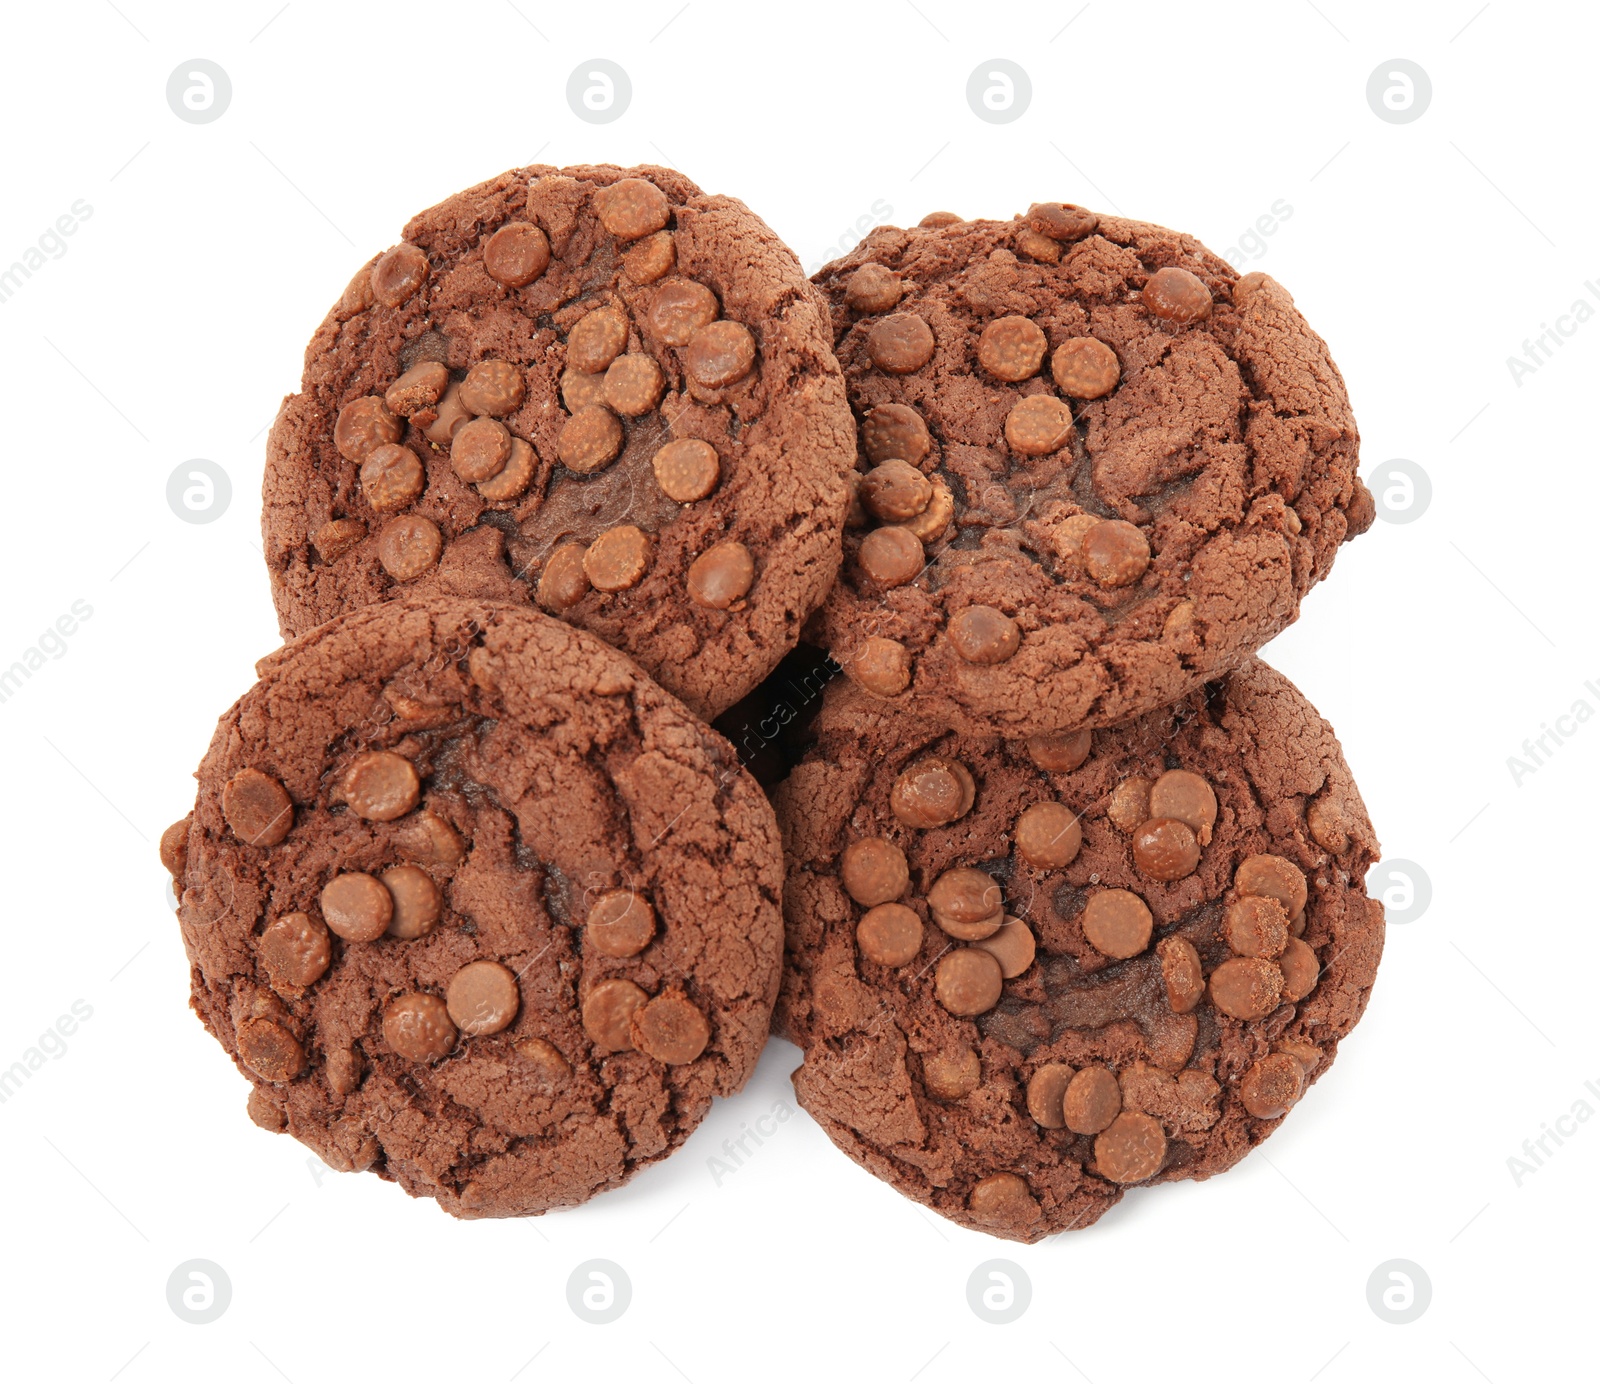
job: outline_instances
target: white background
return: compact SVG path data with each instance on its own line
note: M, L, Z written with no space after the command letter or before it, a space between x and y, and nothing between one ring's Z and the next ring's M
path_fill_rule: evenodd
M1596 501L1593 383L1600 323L1588 323L1518 385L1506 360L1600 281L1594 242L1594 10L1573 4L1115 3L579 4L175 4L79 2L6 7L0 266L17 257L80 198L93 214L0 308L0 373L8 404L1 668L81 599L94 613L1 708L7 889L0 1068L19 1058L78 999L93 1013L0 1109L4 1210L0 1368L14 1379L320 1381L346 1378L942 1381L1031 1366L1063 1380L1521 1380L1589 1375L1600 1120L1583 1124L1518 1186L1506 1161L1581 1100L1600 1110L1593 871L1600 724L1588 722L1518 786L1506 759L1579 698L1600 709L1590 508ZM406 217L463 186L533 160L665 162L752 205L812 267L852 244L875 203L904 225L937 208L1005 218L1037 199L1067 199L1190 230L1223 253L1280 198L1293 209L1251 263L1288 285L1343 367L1363 431L1365 468L1408 457L1432 478L1433 503L1414 524L1377 523L1269 652L1339 729L1388 853L1423 865L1432 906L1391 935L1368 1016L1280 1134L1224 1178L1133 1193L1097 1226L1030 1249L940 1221L855 1169L799 1111L718 1186L706 1160L790 1091L794 1049L774 1044L746 1093L719 1106L679 1155L584 1208L534 1221L459 1223L372 1177L337 1175L245 1119L246 1084L187 1009L187 970L154 842L192 801L191 766L276 635L256 525L264 432L322 314L366 256L394 242ZM232 505L216 523L180 523L164 498L168 474L191 457L217 461L233 481ZM996 56L1023 64L1033 103L1013 124L980 122L964 98L973 66ZM594 56L624 65L634 96L615 124L585 124L564 98L569 73ZM223 65L233 101L214 124L180 122L164 99L169 73L195 56ZM564 1291L574 1266L598 1257L624 1266L633 1302L611 1326L579 1321ZM1398 56L1427 70L1433 102L1413 124L1384 123L1365 100L1369 73ZM967 1306L968 1275L994 1257L1023 1267L1032 1306L1010 1326L984 1323ZM1421 1265L1434 1295L1420 1320L1394 1326L1368 1307L1368 1275L1394 1257ZM195 1257L223 1266L233 1300L215 1323L195 1326L168 1307L167 1277Z

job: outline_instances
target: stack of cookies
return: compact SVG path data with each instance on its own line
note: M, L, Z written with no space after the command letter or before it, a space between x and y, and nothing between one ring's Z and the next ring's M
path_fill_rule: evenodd
M287 399L269 438L262 530L284 645L217 725L192 813L163 835L199 1016L250 1081L249 1116L345 1170L369 1170L464 1217L526 1215L581 1202L670 1153L750 1075L770 1031L799 1045L798 1100L849 1157L955 1222L1021 1241L1092 1223L1130 1187L1221 1172L1279 1125L1362 1014L1382 947L1383 912L1362 890L1378 844L1333 732L1291 683L1254 658L1373 515L1343 380L1286 291L1261 273L1242 277L1189 236L1052 202L1005 222L935 213L910 230L882 227L808 284L793 253L746 207L662 168L512 170L424 212L355 277L309 343L301 393Z

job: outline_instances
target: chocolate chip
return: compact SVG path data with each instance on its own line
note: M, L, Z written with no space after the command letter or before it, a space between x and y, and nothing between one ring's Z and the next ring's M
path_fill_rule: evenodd
M279 1083L292 1080L306 1068L306 1058L300 1043L288 1030L277 1023L264 1018L253 1018L241 1023L238 1030L239 1060L255 1074L270 1082Z
M666 227L670 214L670 205L666 194L654 184L642 178L626 178L596 191L593 201L596 212L606 231L621 239L636 239Z
M274 847L283 840L293 825L293 805L289 795L278 780L253 767L247 767L234 774L222 790L222 812L231 832L240 842L259 847Z
M1185 823L1192 829L1201 845L1209 844L1218 809L1215 792L1204 777L1190 771L1177 769L1164 772L1150 788L1148 817L1169 818Z
M1012 450L1024 456L1044 456L1057 450L1072 436L1074 429L1070 408L1054 395L1039 394L1030 396L1017 403L1008 414L1004 427L1005 438Z
M590 312L576 322L568 333L567 346L567 362L570 367L588 373L604 372L627 345L628 323L624 315L614 307L604 306Z
M1250 1115L1258 1119L1269 1120L1281 1117L1301 1098L1305 1083L1305 1073L1299 1062L1286 1053L1273 1053L1262 1058L1251 1067L1240 1082L1239 1091L1242 1102Z
M648 567L650 552L650 539L642 530L632 525L620 525L603 533L590 544L583 557L583 569L590 583L601 592L614 592L628 589L640 582Z
M1049 1063L1037 1069L1029 1079L1026 1089L1026 1104L1030 1116L1043 1128L1057 1129L1064 1127L1065 1121L1063 1109L1064 1094L1074 1074L1074 1068L1063 1063Z
M867 577L881 586L890 588L904 585L915 579L925 566L924 550L920 541L904 527L891 526L874 530L864 537L857 554L858 565Z
M548 239L541 227L525 222L512 222L500 227L484 245L484 267L491 278L508 287L517 288L523 287L545 272L551 259Z
M452 381L446 388L439 400L433 417L430 421L422 422L424 413L420 412L416 415L416 421L422 428L425 439L437 447L448 447L455 434L472 416L461 402L459 382Z
M453 469L464 481L475 482L489 479L503 470L510 457L511 434L502 423L490 417L475 417L456 432L451 447L451 461Z
M1140 954L1148 945L1153 927L1153 916L1144 901L1130 891L1122 889L1105 889L1091 896L1082 913L1081 924L1086 939L1102 954L1117 961Z
M645 237L623 254L623 271L636 286L656 282L671 270L675 261L675 246L671 232L660 231Z
M360 462L377 446L400 441L405 427L389 409L382 398L371 395L352 400L341 408L334 430L334 442L339 454L347 460Z
M1152 784L1150 780L1140 777L1134 777L1122 781L1113 789L1108 802L1106 815L1120 831L1131 833L1152 818L1151 803Z
M1047 345L1047 339L1042 329L1028 318L1016 314L992 320L981 332L977 351L979 364L994 378L1007 382L1019 382L1038 373Z
M443 537L437 525L427 518L413 514L396 516L387 522L378 537L378 553L380 564L395 581L411 581L431 570L437 563L443 548Z
M641 353L625 353L617 358L608 368L604 377L603 391L606 404L617 413L627 417L638 417L655 408L663 393L665 382L661 369L651 356Z
M715 544L691 564L686 575L686 587L690 596L697 604L710 609L726 610L739 602L749 591L753 583L755 572L754 558L745 544L730 540Z
M359 475L363 494L370 506L379 513L389 513L406 508L420 496L425 486L425 472L420 460L411 449L397 444L385 444L373 449L362 463Z
M389 935L405 940L414 940L430 933L438 923L442 912L442 896L438 886L427 872L415 865L406 864L389 868L382 874L381 881L390 894L393 904L393 913L387 930Z
M348 942L369 942L381 937L388 928L393 915L393 899L383 884L372 875L360 872L346 872L338 875L324 886L319 897L319 905L327 928Z
M931 445L927 426L917 410L902 404L884 404L874 408L868 413L861 430L863 446L869 460L876 464L892 460L904 461L914 466L928 454Z
M1017 817L1013 833L1018 852L1032 865L1041 869L1061 869L1075 859L1081 847L1082 835L1078 817L1061 802L1049 801L1032 804Z
M400 1057L415 1063L430 1063L447 1057L456 1045L457 1033L444 1000L430 993L412 992L395 997L385 1007L382 1020L383 1037L388 1046Z
M647 996L639 986L623 978L611 978L600 981L583 1001L582 1018L584 1029L596 1047L603 1053L633 1050L634 1045L631 1023L634 1012L645 1004Z
M962 1044L951 1052L926 1054L923 1058L923 1086L928 1095L939 1101L955 1101L963 1098L977 1088L981 1080L981 1064L977 1053L969 1046Z
M1254 1021L1263 1018L1277 1006L1282 992L1283 974L1273 962L1261 958L1235 957L1222 963L1209 977L1208 986L1212 1004L1225 1015L1244 1021Z
M1156 949L1169 1006L1174 1013L1187 1013L1193 1009L1203 994L1205 982L1200 958L1193 944L1181 937L1170 936L1158 942Z
M1201 850L1192 829L1182 822L1169 819L1152 819L1144 823L1135 831L1132 846L1134 862L1139 871L1150 878L1166 882L1186 877L1197 868L1201 857Z
M865 960L878 964L893 967L904 965L916 957L922 947L923 925L915 912L904 904L887 901L870 908L857 924L856 935L858 949Z
M257 954L265 967L275 988L304 988L312 985L325 974L331 962L331 945L327 926L302 911L280 915L264 928L257 947Z
M932 486L927 477L914 466L902 460L892 459L878 465L862 477L858 491L864 508L877 519L890 522L913 518L926 507L932 495Z
M1095 525L1085 533L1081 544L1082 565L1089 576L1101 585L1110 588L1120 588L1137 581L1148 567L1150 559L1150 547L1144 534L1137 526L1122 520L1107 520Z
M899 899L909 887L909 867L906 856L899 846L881 837L867 837L853 843L842 853L840 871L841 881L846 891L856 903L870 907Z
M515 1052L528 1066L534 1080L544 1088L551 1089L565 1082L571 1076L572 1066L554 1045L541 1038L529 1038L519 1041L515 1046Z
M247 1099L247 1115L254 1124L270 1133L282 1133L287 1123L286 1111L283 1106L265 1091L253 1087Z
M845 279L844 290L845 302L850 309L860 314L873 314L887 312L899 303L904 291L900 275L875 262L867 262L856 269Z
M1021 975L1032 965L1036 954L1036 939L1026 923L1015 917L1006 917L999 929L990 936L976 941L974 945L990 953L1000 964L1003 978L1011 979Z
M404 824L399 839L406 853L415 859L452 869L460 863L465 853L460 837L449 823L431 811L424 810Z
M904 522L903 526L925 544L936 541L943 536L954 516L954 503L952 494L942 479L935 477L932 481L932 494L927 505L919 514Z
M476 485L480 495L492 503L504 503L518 498L528 489L535 473L537 458L530 444L521 438L512 436L510 456L504 468L496 475Z
M1026 222L1032 230L1058 241L1080 240L1092 233L1098 227L1098 216L1075 204L1054 202L1032 204L1026 215Z
M950 211L941 210L927 213L917 224L922 228L942 228L963 223L963 218L959 215Z
M621 423L607 408L596 405L581 408L565 422L557 440L557 455L564 466L583 475L610 464L621 451L624 435Z
M348 518L328 520L311 537L311 543L321 561L328 564L335 562L342 556L356 547L367 536L367 527L363 521Z
M396 416L409 418L419 410L437 404L450 383L448 368L441 362L426 360L417 363L402 373L384 394L383 400L387 408Z
M912 660L909 651L897 641L880 636L866 638L853 654L843 660L843 665L852 680L867 691L881 697L895 697L906 689L911 679Z
M420 779L414 764L404 756L390 751L366 751L358 754L352 759L341 780L340 794L353 812L365 820L393 821L415 808L420 792Z
M403 241L379 257L371 271L372 294L375 300L386 307L398 307L412 297L428 278L431 269L427 256L419 247Z
M536 590L536 599L539 605L548 610L559 613L575 605L585 597L591 588L584 566L586 547L583 543L572 542L558 547L545 562Z
M1164 267L1150 276L1140 294L1141 301L1149 312L1156 317L1181 323L1188 323L1203 319L1209 315L1212 303L1211 291L1202 280L1189 271L1175 267Z
M939 962L935 977L935 993L940 1004L951 1013L963 1017L977 1015L994 1007L1002 994L1003 978L999 961L987 952L973 947L964 947L949 953Z
M990 875L972 867L955 867L942 873L928 892L927 901L935 922L949 935L964 941L974 941L991 936L998 931L1004 920L1004 897L1000 884Z
M1066 340L1054 351L1051 365L1052 377L1059 388L1071 398L1093 400L1109 394L1120 381L1120 362L1115 352L1105 343L1090 337L1074 337Z
M877 320L868 333L866 343L868 355L879 369L898 375L909 374L919 369L930 360L934 352L935 340L929 324L921 317L910 313L898 312Z
M560 383L562 401L568 412L574 414L587 407L605 404L605 376L603 372L592 374L569 368L563 372Z
M1165 1135L1159 1122L1149 1115L1124 1111L1095 1140L1095 1159L1099 1173L1112 1182L1125 1185L1145 1181L1159 1172L1165 1160L1167 1148Z
M1282 998L1291 1002L1298 1002L1312 993L1319 977L1320 967L1315 950L1298 937L1289 937L1277 962L1283 977Z
M1254 895L1276 899L1291 917L1303 909L1307 899L1307 885L1303 872L1289 860L1277 855L1257 854L1246 858L1237 868L1234 878L1235 889L1242 895Z
M691 279L677 278L662 284L652 297L647 318L656 335L667 344L678 347L687 346L699 329L717 320L720 314L720 305L714 292L703 284Z
M634 1045L648 1056L668 1065L679 1065L693 1062L703 1053L710 1039L710 1026L704 1014L682 992L670 991L651 999L633 1014L631 1024Z
M1092 744L1092 732L1088 730L1033 736L1025 741L1029 757L1036 766L1049 772L1069 772L1079 767L1088 757Z
M1014 1173L998 1173L979 1179L968 1196L968 1208L976 1220L996 1226L1028 1225L1038 1220L1041 1213L1039 1203L1032 1195L1025 1180Z
M371 277L371 265L360 269L349 282L341 295L337 308L338 314L344 318L355 316L371 307L373 301ZM1235 293L1236 301L1238 297L1238 290L1236 285Z
M981 665L993 665L1007 661L1017 653L1022 637L1020 628L1012 618L991 606L973 605L962 610L949 620L948 635L955 652L966 662Z
M461 967L450 980L446 993L447 1010L452 1021L465 1037L489 1035L503 1031L515 1020L520 1004L516 975L505 966L494 961L478 960Z
M1061 247L1057 242L1031 228L1025 228L1016 236L1016 246L1020 252L1037 261L1054 264L1059 262L1061 255Z
M629 888L610 891L600 896L591 907L586 918L586 936L590 945L601 954L613 958L626 958L636 955L649 945L656 932L655 912L649 902Z
M699 439L680 439L668 443L655 454L652 464L659 486L668 497L680 503L689 503L705 498L716 488L720 475L720 465L717 452L711 444Z
M1334 854L1340 854L1348 848L1349 842L1345 814L1341 803L1331 796L1312 801L1307 811L1308 828L1313 839L1320 845Z
M747 376L754 366L756 353L754 338L743 324L730 321L716 321L698 329L682 352L684 368L691 379L705 389L721 389Z
M502 360L483 360L472 366L460 385L460 402L470 413L498 418L511 414L521 407L525 397L525 384L522 371L510 362Z
M1230 948L1240 956L1274 959L1282 954L1289 939L1289 920L1281 904L1273 899L1257 896L1245 896L1228 905L1224 917L1224 936Z
M895 817L907 827L928 828L948 825L966 814L975 802L975 786L970 772L960 762L931 756L908 768L897 777L890 794L890 807Z
M1063 1122L1068 1129L1077 1134L1098 1134L1107 1128L1116 1118L1121 1108L1121 1092L1116 1077L1107 1067L1091 1066L1078 1071L1070 1080L1063 1097Z
M187 843L192 821L192 815L170 825L163 832L158 843L158 852L161 863L173 878L175 893L181 894L187 859Z

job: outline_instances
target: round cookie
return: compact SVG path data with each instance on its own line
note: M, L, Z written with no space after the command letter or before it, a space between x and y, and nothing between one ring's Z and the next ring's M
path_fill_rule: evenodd
M794 1081L800 1101L841 1149L878 1177L954 1221L1024 1242L1093 1222L1135 1184L1207 1177L1231 1166L1266 1136L1327 1065L1364 1009L1383 945L1383 908L1363 893L1363 878L1379 847L1332 730L1284 677L1252 659L1238 674L1121 728L1030 740L961 736L908 718L841 679L825 695L814 748L774 793L786 846L787 968L774 1026L805 1051Z
M713 1096L738 1091L752 1071L767 1032L781 968L781 847L771 807L725 743L619 654L588 634L537 613L470 599L403 597L361 608L320 627L258 664L260 681L223 716L201 768L195 812L163 836L162 859L174 872L195 1011L253 1083L248 1112L264 1128L292 1133L338 1170L371 1170L461 1217L524 1215L581 1202L676 1149L706 1114Z
M1340 543L1370 526L1374 504L1357 475L1358 435L1340 373L1281 285L1259 272L1242 277L1190 236L1061 204L1042 204L1009 222L933 217L911 230L883 226L814 278L832 300L835 343L859 429L856 492L839 580L810 632L863 688L915 713L968 732L1023 735L1115 723L1173 701L1241 661L1296 618L1301 597L1328 572Z
M708 195L670 169L536 166L509 171L412 218L400 243L362 268L308 345L301 393L287 398L269 436L264 487L263 546L282 632L290 638L344 610L397 594L456 594L538 606L624 650L699 715L711 717L751 690L791 646L836 575L855 440L823 302L783 243L737 199Z

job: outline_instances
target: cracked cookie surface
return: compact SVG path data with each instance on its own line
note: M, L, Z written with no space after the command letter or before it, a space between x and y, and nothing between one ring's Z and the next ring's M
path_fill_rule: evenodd
M1190 236L1061 204L1039 204L1013 221L962 221L938 213L914 229L882 227L814 278L832 302L835 344L859 430L856 487L839 581L808 631L867 692L958 729L1018 735L1109 725L1172 701L1243 660L1297 617L1300 600L1329 570L1340 543L1369 527L1374 508L1357 474L1358 436L1343 382L1325 347L1279 284L1259 272L1242 277Z
M361 269L308 344L301 392L286 399L269 436L263 510L264 550L281 629L287 639L348 608L400 594L451 594L537 605L625 650L695 712L709 718L746 694L789 649L836 575L854 440L823 301L773 232L737 199L708 195L672 169L538 166L512 170L421 213L405 226L404 240Z
M840 678L824 693L813 748L774 791L786 852L786 965L774 1027L804 1049L794 1081L800 1101L843 1152L906 1195L963 1224L1022 1242L1093 1223L1133 1185L1210 1176L1229 1168L1272 1131L1329 1063L1365 1008L1383 944L1383 910L1362 888L1378 842L1331 728L1286 679L1255 659L1234 675L1120 728L1023 740L961 735L907 717Z
M541 614L476 600L406 597L362 608L321 626L258 664L259 682L223 716L200 770L195 811L163 836L162 853L181 899L179 921L192 968L192 1007L253 1084L248 1113L262 1127L293 1134L339 1170L371 1170L461 1217L534 1214L583 1201L676 1149L705 1115L712 1098L743 1086L763 1045L779 980L781 855L773 812L726 742L598 639Z

